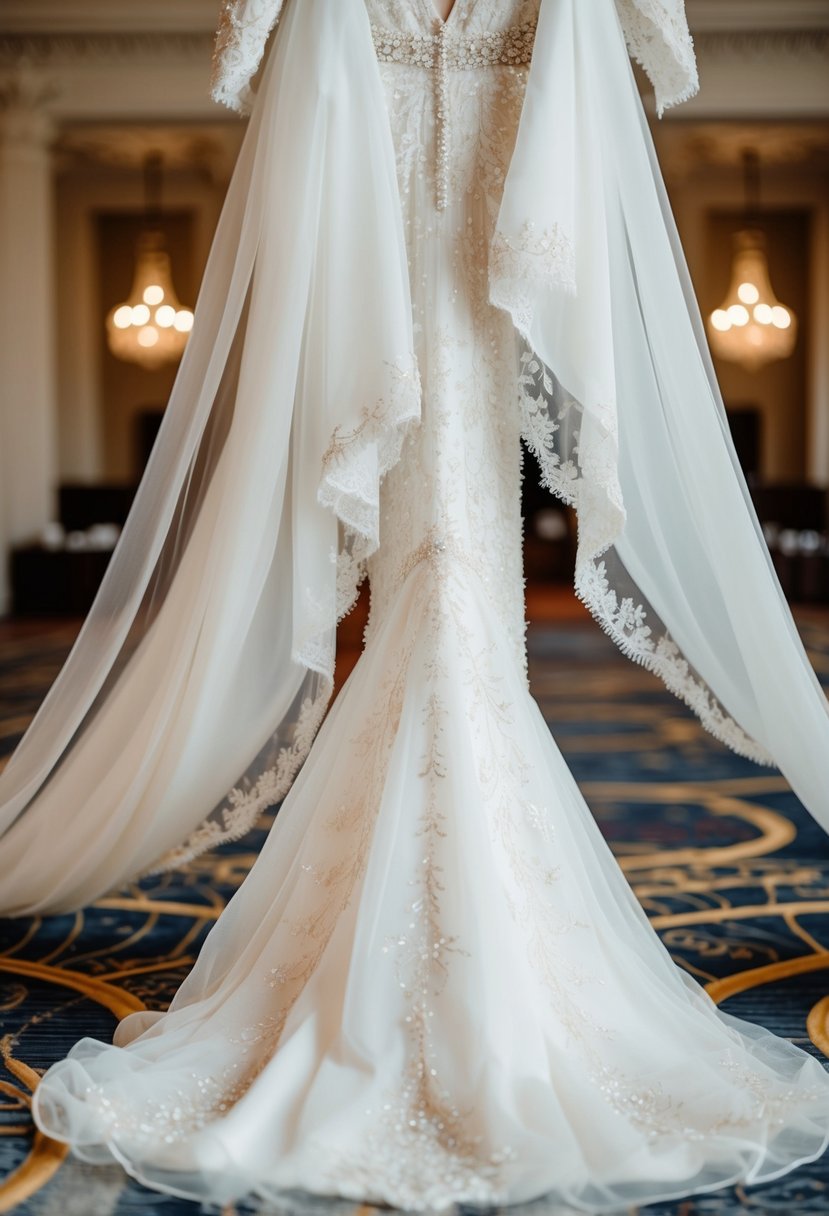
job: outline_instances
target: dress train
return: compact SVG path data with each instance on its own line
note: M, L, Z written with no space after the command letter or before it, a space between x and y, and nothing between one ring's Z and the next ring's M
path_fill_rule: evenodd
M224 1203L252 1191L276 1202L292 1189L421 1209L537 1198L602 1212L743 1180L762 1182L823 1151L829 1139L829 1084L819 1063L788 1043L719 1012L693 979L674 966L619 870L542 719L470 557L448 537L429 537L410 559L404 580L324 725L252 871L213 930L167 1014L133 1014L120 1025L114 1047L85 1040L49 1072L33 1098L37 1122L89 1160L117 1159L134 1175L158 1189Z

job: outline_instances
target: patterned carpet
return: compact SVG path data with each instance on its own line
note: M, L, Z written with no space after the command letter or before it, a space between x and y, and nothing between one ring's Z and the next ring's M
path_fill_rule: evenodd
M531 628L532 685L550 725L634 888L677 962L708 985L712 996L730 1012L757 1021L804 1045L820 1058L829 1053L829 840L813 825L779 776L732 755L701 731L689 714L647 673L623 660L595 626L577 621ZM143 1006L163 1007L188 970L206 933L254 859L255 838L194 862L185 872L140 883L72 916L0 925L0 1177L0 1211L39 1216L183 1216L200 1210L197 1205L148 1193L115 1169L93 1170L63 1158L58 1147L32 1133L28 1099L39 1073L83 1035L108 1038L119 1016ZM8 754L56 671L72 636L67 626L34 636L0 641L0 758ZM829 1212L829 1160L764 1188L730 1191L642 1210L652 1216L749 1216ZM829 627L813 616L799 622L819 673L829 685ZM356 1216L354 1204L304 1201L298 1197L281 1214ZM523 1216L559 1216L539 1204L523 1209ZM224 1214L267 1210L241 1204Z

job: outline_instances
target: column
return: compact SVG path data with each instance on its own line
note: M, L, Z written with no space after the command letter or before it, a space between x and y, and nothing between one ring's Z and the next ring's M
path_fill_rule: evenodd
M807 475L812 482L825 488L829 487L829 348L825 335L829 334L829 205L823 202L813 210L812 245L811 256L812 260L811 339L809 351L810 373L808 426L807 430L808 460Z
M53 516L56 481L56 390L55 285L52 160L53 125L47 109L49 94L41 82L20 78L0 85L0 616L10 608L8 557L12 544L34 537Z

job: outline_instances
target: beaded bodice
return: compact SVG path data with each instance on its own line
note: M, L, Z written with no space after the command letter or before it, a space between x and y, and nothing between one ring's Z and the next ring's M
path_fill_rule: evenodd
M469 19L469 11L456 29L451 17L458 9L456 4L447 20L434 18L430 33L402 31L372 22L372 32L376 53L380 62L402 65L428 70L433 76L436 128L436 206L442 210L447 206L450 141L450 75L455 72L496 66L526 66L531 62L536 23L531 19L508 27L478 31L463 28L462 22Z
M446 22L440 20L430 0L365 0L388 108L408 250L418 360L423 388L422 424L409 438L399 465L388 474L381 490L381 533L385 542L371 561L372 627L384 617L403 578L421 561L477 570L521 662L525 659L520 496L520 414L515 334L509 316L488 304L489 247L522 109L540 0L457 0Z

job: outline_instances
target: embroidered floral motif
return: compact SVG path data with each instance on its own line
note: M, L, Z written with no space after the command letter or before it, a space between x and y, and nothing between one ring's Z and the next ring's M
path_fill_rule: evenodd
M387 938L382 951L394 958L396 980L406 1003L405 1030L407 1057L401 1091L388 1095L380 1110L368 1113L377 1126L366 1136L366 1182L378 1161L395 1162L393 1184L398 1206L440 1204L447 1194L462 1194L467 1201L491 1202L502 1190L501 1168L513 1155L507 1145L492 1152L469 1129L469 1112L461 1112L441 1077L436 1041L436 1003L447 982L453 957L466 953L456 937L445 930L442 906L444 875L438 856L440 844L451 831L451 822L441 802L448 761L443 742L448 712L441 688L451 640L448 586L455 560L464 550L455 538L425 541L408 573L424 561L430 562L430 574L441 590L431 589L428 606L430 643L424 667L428 692L423 711L426 745L418 775L424 784L423 806L415 832L420 854L405 929Z
M233 788L223 804L182 843L155 863L150 874L182 866L205 851L241 838L254 827L261 814L284 799L306 758L327 709L333 688L334 654L334 630L330 627L352 609L366 571L366 561L379 545L379 487L388 470L397 463L408 428L420 419L420 387L415 361L388 366L388 394L364 409L359 423L345 435L336 429L323 458L318 501L335 512L343 527L339 552L331 556L337 567L335 617L329 606L306 599L306 620L309 639L295 659L322 677L316 696L304 699L290 741L278 749L277 758L249 788Z
M381 62L433 69L435 74L436 160L435 173L437 210L444 210L449 203L450 111L447 73L451 71L489 67L497 65L513 66L530 64L532 56L536 24L530 21L504 30L489 31L469 36L452 35L449 23L443 22L434 35L407 34L372 24L371 28L377 56Z
M628 1123L644 1134L650 1142L680 1139L684 1144L699 1143L715 1139L723 1133L762 1126L779 1127L784 1125L788 1114L805 1102L820 1101L821 1093L817 1087L787 1087L728 1055L716 1060L716 1072L728 1074L735 1090L732 1108L715 1118L696 1118L689 1105L672 1097L660 1081L643 1087L631 1087L631 1079L619 1070L602 1065L593 1066L591 1077L614 1110Z
M654 85L658 112L661 117L665 109L688 100L698 92L699 80L692 38L687 23L684 0L615 0L630 54L644 68Z
M562 418L582 411L572 398L561 395L549 372L530 350L522 353L519 389L525 442L539 463L543 483L558 497L579 510L579 551L575 579L575 592L603 628L627 657L648 669L693 710L708 731L734 751L759 763L771 763L769 755L728 715L667 634L654 635L646 606L618 593L610 584L606 563L599 559L619 536L625 516L617 480L615 435L594 428L590 451L580 447L580 429L570 426L570 458L563 458L559 437Z
M388 394L364 408L357 424L347 433L336 427L322 459L322 474L318 497L321 504L331 509L350 531L361 538L366 553L374 550L379 542L379 506L377 494L379 483L391 467L397 463L407 428L420 419L420 389L417 365L413 360L407 365L388 365Z
M322 477L317 497L320 504L332 510L343 525L343 538L337 558L337 620L342 619L353 606L366 571L366 561L379 545L380 519L379 489L387 473L399 462L406 434L421 418L421 389L418 366L413 356L409 362L388 366L388 390L386 396L365 408L357 425L346 434L336 427L322 460Z
M697 677L673 640L666 634L654 638L645 608L630 598L620 598L609 583L604 562L587 562L581 571L576 586L577 593L596 619L628 658L639 663L661 678L670 691L686 703L694 712L708 731L736 753L762 764L773 764L772 759L725 711L705 684Z
M290 788L309 751L330 700L331 684L325 684L315 699L305 698L294 730L292 743L281 748L275 765L263 773L250 789L234 788L229 794L217 817L209 818L175 849L169 852L154 866L150 873L181 867L198 855L226 843L240 839L252 829L263 812L281 802Z
M489 266L492 285L491 300L493 304L512 314L523 331L529 330L533 319L528 286L532 284L561 289L569 293L575 291L575 255L569 239L558 228L539 233L529 220L515 238L509 238L498 228L493 235L489 253Z
M216 34L211 85L211 94L214 100L244 114L249 112L252 102L250 81L255 74L261 61L267 40L280 15L283 0L222 0L219 25Z

